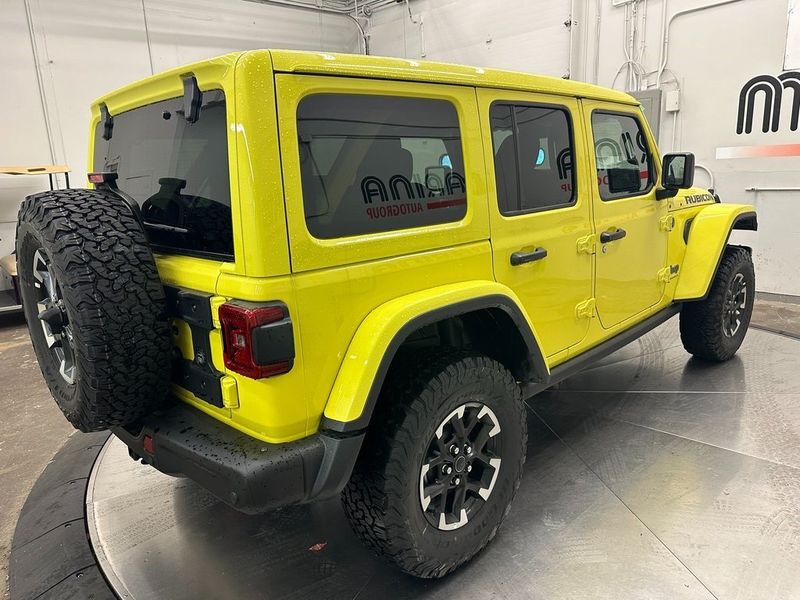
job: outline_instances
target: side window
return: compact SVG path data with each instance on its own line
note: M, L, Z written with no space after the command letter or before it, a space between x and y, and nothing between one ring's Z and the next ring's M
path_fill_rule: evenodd
M502 214L510 215L565 206L573 203L575 198L575 184L572 163L572 142L569 115L565 109L549 106L493 103L490 111L498 205Z
M297 115L304 210L308 229L313 236L323 239L410 228L457 221L466 215L466 187L461 139L456 108L445 100L368 95L316 94L304 98L299 104Z
M592 116L592 127L594 139L598 183L601 200L611 200L644 194L651 188L652 178L651 157L644 134L637 119L632 116L614 113L594 112Z

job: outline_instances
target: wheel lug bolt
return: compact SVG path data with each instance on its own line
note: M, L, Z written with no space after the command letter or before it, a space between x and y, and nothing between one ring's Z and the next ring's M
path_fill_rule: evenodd
M448 465L446 465L443 469L444 473L448 475L452 473L452 467L451 467Z
M468 465L466 469L466 470L468 473L472 471L472 466L470 465Z
M472 453L472 449L471 446L467 445L466 444L464 450L467 455L468 453L468 455Z
M450 453L453 455L457 455L459 452L459 448L454 443L450 448Z
M455 477L454 482L455 485L459 485L461 481L460 478L461 477Z

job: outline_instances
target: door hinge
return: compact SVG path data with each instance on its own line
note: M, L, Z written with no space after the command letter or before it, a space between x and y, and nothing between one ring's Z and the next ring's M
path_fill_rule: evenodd
M590 318L590 319L594 317L594 311L596 303L596 298L590 298L576 305L575 311L577 318Z
M659 229L662 231L669 232L673 230L675 226L675 219L673 215L668 215L663 217L659 221Z
M595 234L591 234L577 239L577 253L585 253L590 255L595 254L596 250L596 238Z
M658 281L663 282L668 282L678 276L679 267L678 263L673 265L669 265L663 268L657 272Z

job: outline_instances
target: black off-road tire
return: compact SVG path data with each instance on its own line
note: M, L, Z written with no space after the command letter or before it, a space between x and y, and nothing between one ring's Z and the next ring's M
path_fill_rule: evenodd
M527 438L526 413L519 386L510 372L499 363L487 357L457 350L437 350L400 363L390 371L353 474L342 495L344 509L354 530L367 546L409 574L423 578L438 578L450 573L482 550L494 537L507 514L521 479L526 454ZM477 400L492 410L502 428L502 460L495 484L488 498L466 524L455 530L440 530L427 520L420 501L420 477L428 446L441 422L457 407Z
M150 247L138 221L123 200L109 191L72 189L46 192L27 197L21 206L18 218L16 246L20 287L24 311L34 348L43 376L60 409L75 427L85 432L130 424L166 401L170 381L171 341L164 292ZM65 324L71 335L72 376L68 378L61 373L65 363L49 348L40 316L43 285L33 272L35 266L41 279L45 262L47 276L54 280L58 291L59 323ZM66 334L62 332L60 343L64 344Z
M691 354L701 359L713 362L722 362L731 359L742 344L747 331L752 313L755 293L755 277L751 254L746 248L728 245L725 250L707 297L701 301L684 303L680 315L680 330L683 346ZM737 279L744 282L746 293L744 306L740 316L740 323L734 335L725 335L725 315L731 287Z

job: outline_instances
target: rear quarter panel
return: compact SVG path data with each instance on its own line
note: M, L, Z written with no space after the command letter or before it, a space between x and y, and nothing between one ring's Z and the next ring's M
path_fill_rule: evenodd
M351 341L360 324L377 307L396 298L434 287L471 280L493 280L484 166L477 106L474 88L448 85L277 73L276 82L285 200L293 276L298 312L297 320L306 372L305 401L308 407L308 432L316 430ZM420 227L330 239L319 239L312 236L307 228L303 203L297 127L297 108L302 98L315 93L366 94L444 99L453 104L458 115L464 160L468 210L460 221Z

